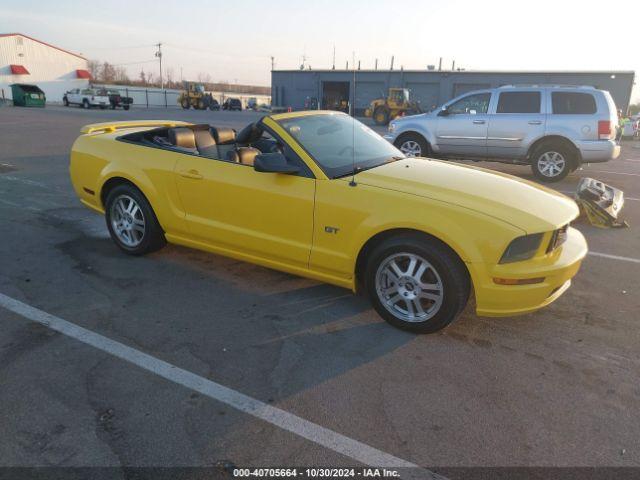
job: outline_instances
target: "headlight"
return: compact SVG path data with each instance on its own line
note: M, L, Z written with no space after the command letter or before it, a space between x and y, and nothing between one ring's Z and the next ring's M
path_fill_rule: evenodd
M393 133L395 131L396 127L396 126L395 122L390 122L388 125L388 131L389 133Z
M542 233L528 235L522 236L515 239L510 243L501 258L499 262L501 264L526 260L533 257L540 246L541 241L543 237Z

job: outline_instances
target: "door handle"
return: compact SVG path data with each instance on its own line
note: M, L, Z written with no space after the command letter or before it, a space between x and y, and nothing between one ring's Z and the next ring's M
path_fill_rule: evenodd
M189 169L191 170L184 170L179 172L180 176L187 178L194 179L202 179L203 175L198 172L198 171L194 169Z
M485 120L473 120L473 124L485 124Z
M541 125L542 123L542 121L534 120L527 122L531 125Z

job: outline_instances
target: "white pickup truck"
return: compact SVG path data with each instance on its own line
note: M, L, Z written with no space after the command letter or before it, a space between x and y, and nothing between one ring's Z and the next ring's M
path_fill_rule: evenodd
M65 106L74 105L80 106L86 109L93 107L97 107L104 109L110 105L109 96L98 94L98 90L94 89L74 89L65 93L63 97L63 102Z

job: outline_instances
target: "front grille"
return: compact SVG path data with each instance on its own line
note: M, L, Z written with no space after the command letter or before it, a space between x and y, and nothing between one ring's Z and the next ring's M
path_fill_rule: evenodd
M567 233L569 225L568 224L556 230L552 234L551 239L547 248L546 253L550 253L553 251L565 242L567 237Z

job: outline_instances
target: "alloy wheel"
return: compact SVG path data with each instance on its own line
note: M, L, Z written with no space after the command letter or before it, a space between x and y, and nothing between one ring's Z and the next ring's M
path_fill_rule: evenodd
M419 144L415 141L411 140L407 140L401 144L400 148L401 152L405 154L408 157L418 157L422 155L422 150Z
M396 253L384 259L377 270L375 280L376 292L381 303L394 317L407 322L423 322L431 318L438 313L442 304L444 291L443 284L440 276L432 264L417 254L411 253Z
M112 229L119 241L127 247L134 248L141 244L145 234L145 219L142 210L136 201L131 197L127 195L119 195L113 202L110 209L110 217Z
M537 167L541 174L547 177L556 177L562 173L566 166L566 161L564 157L561 153L553 151L549 151L542 154L537 161Z

